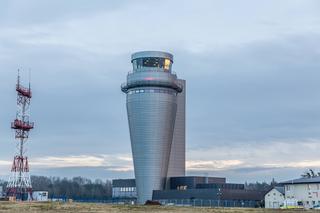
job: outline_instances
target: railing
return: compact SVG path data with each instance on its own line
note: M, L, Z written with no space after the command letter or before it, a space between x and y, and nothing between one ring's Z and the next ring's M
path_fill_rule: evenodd
M128 89L136 87L146 87L150 86L161 87L165 87L174 89L178 92L182 92L183 88L183 85L177 82L172 82L153 80L142 80L140 81L134 81L129 83L127 82L121 84L121 89L123 92L127 92L128 90Z
M196 207L225 207L230 208L234 207L241 208L259 208L264 207L261 201L249 200L223 200L201 199L163 199L161 200L156 200L162 204L160 205L171 206L175 206ZM131 198L110 198L108 199L101 200L89 199L72 199L76 202L81 202L102 203L114 204L123 205L133 204L137 203L135 198L129 199Z
M26 122L16 119L15 118L14 122L11 123L11 128L14 129L20 129L22 130L29 131L29 130L34 128L34 122Z
M172 74L176 76L176 72L174 71L172 71L170 72L159 69L153 69L155 70L147 69L142 69L138 71L130 70L128 73L128 75L135 73L144 72L163 72Z
M17 84L16 87L16 91L23 96L30 98L32 97L32 93L30 89L28 88L26 88L22 86L19 84Z
M201 199L164 199L162 200L158 200L162 205L183 206L187 206L208 207L235 207L252 208L256 208L263 207L261 202L260 201L248 200L221 200Z
M99 199L81 199L75 198L73 199L75 202L92 203L98 203L113 204L126 205L131 204L135 204L136 202L136 198L117 198Z

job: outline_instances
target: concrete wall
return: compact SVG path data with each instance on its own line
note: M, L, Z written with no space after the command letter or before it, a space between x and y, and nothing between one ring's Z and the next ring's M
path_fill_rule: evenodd
M173 140L172 143L169 164L168 169L168 173L167 178L174 177L185 176L185 163L186 159L185 155L186 149L186 131L185 133L186 125L186 109L185 111L186 105L186 81L184 80L178 79L178 81L182 86L183 84L183 90L182 92L177 94L177 110L175 123L174 130ZM166 188L169 189L170 187L170 183L168 183Z

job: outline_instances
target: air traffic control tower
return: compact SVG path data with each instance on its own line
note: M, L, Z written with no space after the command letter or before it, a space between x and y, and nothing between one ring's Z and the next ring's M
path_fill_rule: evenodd
M127 78L127 82L121 85L121 90L126 93L127 99L126 103L134 167L138 199L138 203L142 204L147 200L151 200L152 196L153 190L162 190L169 186L167 182L169 177L185 176L185 80L178 79L175 73L172 72L173 57L170 53L155 51L145 51L132 54L131 60L133 67L133 71L128 73Z

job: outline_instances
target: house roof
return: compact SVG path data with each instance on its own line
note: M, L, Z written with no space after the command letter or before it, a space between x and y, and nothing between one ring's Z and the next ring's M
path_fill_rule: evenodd
M284 195L285 193L284 186L275 186L275 187L270 189L270 190L265 193L266 196L269 192L270 192L275 189L276 190L280 193Z
M287 181L280 183L284 185L291 184L297 184L312 183L320 183L320 178L318 175L317 177L305 178L301 178Z
M280 192L280 193L284 195L285 193L284 187L280 187L278 186L273 188L275 189Z
M112 186L115 187L136 187L135 179L116 179L112 180Z

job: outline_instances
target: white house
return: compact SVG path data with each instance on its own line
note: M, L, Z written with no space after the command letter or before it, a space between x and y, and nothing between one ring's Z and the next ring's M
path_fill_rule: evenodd
M33 190L32 195L34 201L44 202L48 201L48 191L34 191Z
M276 187L271 190L265 195L265 208L277 209L281 206L283 205L285 198L285 192L284 187Z
M296 201L296 205L298 206L302 206L305 208L311 208L317 205L320 205L320 177L314 177L310 178L302 178L284 182L281 184L284 185L285 191L285 200L289 202L294 201Z

